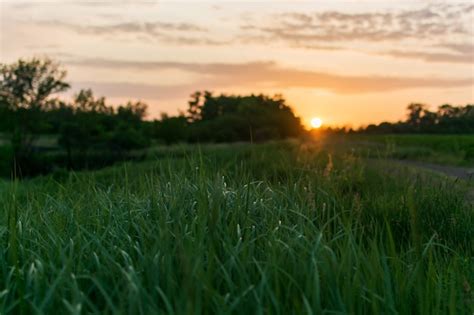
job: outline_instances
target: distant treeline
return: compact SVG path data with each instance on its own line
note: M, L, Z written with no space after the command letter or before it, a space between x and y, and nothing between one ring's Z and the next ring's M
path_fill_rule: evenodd
M436 134L474 134L474 105L470 104L463 106L454 106L447 104L439 106L436 111L430 111L427 105L414 103L409 105L407 108L408 113L405 121L401 121L394 123L384 122L377 125L372 124L357 131L370 134L394 134L413 133Z
M25 176L47 173L54 170L104 167L118 160L143 158L148 147L155 143L171 144L179 142L224 142L251 141L258 142L307 135L305 128L281 95L272 96L260 95L215 95L207 91L191 94L187 111L175 116L162 115L160 119L151 121L145 119L148 107L143 101L128 102L124 105L112 106L102 97L96 97L90 89L80 91L69 101L60 100L58 94L69 89L70 85L66 81L66 72L56 63L48 59L17 60L14 64L0 64L0 175L7 176L14 174ZM459 106L443 105L435 112L430 111L426 105L412 103L408 108L407 120L394 123L386 122L357 130L343 128L337 129L326 128L325 132L346 133L358 132L372 134L403 133L474 133L474 105Z
M50 172L55 169L74 169L102 167L118 160L143 157L145 149L153 143L204 142L264 141L298 136L305 132L301 122L281 96L252 95L246 96L221 95L215 96L210 92L197 92L191 95L187 112L172 117L165 114L158 120L146 121L147 105L142 102L129 102L124 105L110 106L103 97L95 97L91 90L82 90L67 102L58 98L58 93L66 91L71 86L65 81L66 72L50 59L29 59L6 65L0 65L0 174L7 175L14 173L27 176ZM54 139L55 145L43 145L41 140L48 136Z

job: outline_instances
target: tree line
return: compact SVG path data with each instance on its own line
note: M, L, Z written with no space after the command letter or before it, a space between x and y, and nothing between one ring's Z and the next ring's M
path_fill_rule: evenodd
M140 101L132 101L116 106L107 103L105 97L96 97L91 89L80 90L69 102L59 98L60 94L70 89L65 70L51 59L20 59L13 64L0 64L0 175L28 176L51 172L56 169L75 169L103 167L120 160L145 158L147 147L157 143L170 144L181 142L222 142L251 141L258 142L304 136L309 136L302 123L281 95L215 95L208 91L197 91L190 96L187 110L173 117L163 113L160 119L146 120L148 105ZM373 124L356 130L344 128L329 128L318 132L335 133L396 134L401 133L474 133L474 105L459 106L443 105L433 112L425 104L409 104L406 120L394 123L384 122L377 125ZM53 140L54 146L43 145L41 141L48 137Z
M405 120L394 123L387 122L383 122L377 125L372 124L364 128L357 130L362 133L375 134L405 134L409 133L438 134L474 134L474 104L470 104L463 106L455 106L448 104L441 105L435 111L429 110L428 105L417 103L413 103L407 106L407 115Z
M123 105L113 106L107 103L105 97L96 97L91 89L80 90L69 102L59 98L59 94L68 90L71 86L66 80L66 71L52 60L32 58L27 60L21 59L13 64L0 64L0 140L0 174L7 175L13 173L19 176L27 176L50 172L55 169L73 169L102 167L118 160L143 158L146 148L155 143L171 144L178 142L215 142L262 141L300 136L304 131L301 122L281 95L270 96L264 95L213 95L210 91L196 92L191 95L187 111L175 116L162 114L161 119L146 120L148 105L139 101L130 101ZM41 145L41 139L48 135L52 137L57 144L53 148Z

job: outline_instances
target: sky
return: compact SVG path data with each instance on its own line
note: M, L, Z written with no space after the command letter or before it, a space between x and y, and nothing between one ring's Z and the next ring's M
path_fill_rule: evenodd
M120 1L52 0L34 1L0 0L0 63L11 63L20 58L49 57L60 62L67 71L72 88L64 97L69 98L83 88L91 88L97 96L105 96L113 105L132 100L142 100L149 104L149 119L158 118L162 112L173 114L186 110L190 94L198 90L209 90L215 93L238 94L251 93L282 94L306 124L314 117L321 117L325 124L358 126L385 121L396 121L405 117L405 108L409 103L419 102L431 105L433 109L442 104L463 105L474 102L474 1L370 1L366 0L350 1L329 0L325 1L197 1Z

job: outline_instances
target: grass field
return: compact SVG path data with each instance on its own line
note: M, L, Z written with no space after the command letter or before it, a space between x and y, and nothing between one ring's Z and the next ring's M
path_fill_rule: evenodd
M474 276L474 225L473 206L464 199L465 187L462 183L379 161L364 162L356 152L322 148L317 145L288 142L260 145L222 145L162 150L152 161L120 165L99 171L72 174L62 173L21 182L0 182L0 252L0 314L23 313L210 314L472 314L474 310L473 282Z
M339 141L347 142L344 146L351 142L361 149L370 150L370 154L374 156L397 159L404 159L421 161L447 165L464 166L474 166L474 135L422 135L409 134L405 135L351 135L343 137L339 137Z

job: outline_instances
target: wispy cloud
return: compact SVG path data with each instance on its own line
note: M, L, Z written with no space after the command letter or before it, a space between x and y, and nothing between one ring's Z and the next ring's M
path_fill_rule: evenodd
M459 54L451 53L432 52L420 51L411 51L393 50L382 54L394 57L401 58L406 58L422 60L428 62L436 62L459 63L474 63L474 56L473 52L469 53L457 53Z
M441 62L474 64L474 37L473 39L473 44L469 43L445 43L424 47L424 50L409 50L411 49L403 50L397 49L382 53L382 54L399 58L406 58L417 59L429 62Z
M112 98L146 99L157 99L161 100L180 99L188 96L194 91L198 89L203 89L204 87L193 85L164 86L157 84L150 84L123 82L104 82L82 81L80 82L73 82L72 85L75 90L90 88L98 95L105 95Z
M257 13L258 18L252 18L236 15L237 28L225 35L217 30L216 26L211 23L204 26L195 22L171 22L159 20L148 22L138 21L113 22L113 18L107 20L111 23L85 24L62 19L33 21L36 25L67 30L83 35L133 39L141 42L145 39L154 42L191 46L202 46L249 45L280 45L297 49L328 51L343 50L353 50L357 45L357 51L391 57L416 59L431 62L469 63L472 51L462 45L454 45L441 47L448 51L438 51L432 47L435 42L445 42L455 37L458 42L473 42L474 34L472 19L474 12L474 4L451 4L436 2L417 9L394 9L382 11L371 11L355 13L347 10L338 11L290 12L268 15ZM379 43L389 45L397 45L395 49L386 48L386 51L374 50L373 45ZM104 4L109 6L112 2L83 2L84 6ZM137 2L127 1L120 3L156 4L156 1ZM401 43L409 40L417 46L407 47ZM80 2L72 2L68 4L80 4Z
M100 35L103 34L136 33L153 35L158 34L162 31L171 31L194 32L205 32L207 29L198 25L189 23L171 23L156 21L158 22L143 22L145 23L131 22L119 23L100 25L80 25L57 20L55 21L36 21L35 23L39 25L63 28L75 31L79 33L94 34Z
M309 13L293 12L274 15L271 18L256 22L251 20L240 27L244 34L240 37L246 42L273 44L278 43L288 46L302 49L323 50L353 50L353 45L357 45L357 51L391 57L416 59L429 62L471 63L473 59L474 29L472 25L472 19L474 12L474 4L444 4L438 3L428 5L421 9L380 11L357 13L350 13L339 11L326 11ZM372 46L379 43L386 46L396 45L397 49L393 49L386 51L374 51ZM456 37L461 44L435 44L433 43L449 41Z
M438 47L445 48L455 52L456 53L466 55L471 55L471 57L474 57L474 39L473 37L471 43L456 44L454 43L446 43L438 45Z
M285 13L273 16L270 22L263 25L243 25L242 30L250 31L249 38L256 36L261 40L262 36L266 37L268 41L281 41L295 45L308 45L308 43L323 42L374 41L396 41L408 39L416 39L437 38L448 35L472 35L472 25L466 24L464 19L469 18L474 5L431 5L422 9L397 11L357 13L345 13L337 11L331 11L312 13Z
M169 69L176 69L201 74L203 78L194 84L178 85L174 87L162 86L120 83L112 83L102 84L102 88L107 88L105 92L116 93L124 93L120 96L141 94L159 97L161 92L167 94L171 91L174 96L178 92L191 92L195 89L208 88L223 88L237 86L259 89L264 88L272 88L276 89L293 88L323 89L342 94L351 94L381 92L417 88L428 88L439 87L448 88L453 87L472 86L474 83L472 78L453 79L449 78L370 76L366 75L352 76L280 67L274 62L228 63L207 63L155 62L129 61L94 59L82 59L71 63L85 67L99 67L115 69L120 67L134 69L155 71Z
M130 5L149 6L153 6L158 4L161 0L102 0L98 1L92 0L91 1L87 0L28 0L24 1L20 0L3 0L1 1L13 8L18 9L27 9L36 8L43 5L64 5L82 7L90 7L94 8L101 7L110 7L120 5Z
M223 45L228 43L227 41L214 39L206 35L210 31L206 28L193 23L173 23L157 21L140 23L136 22L128 22L100 25L81 25L57 20L55 21L40 21L34 22L38 25L57 28L70 30L79 34L103 36L134 36L138 39L146 38L175 44L192 45Z

